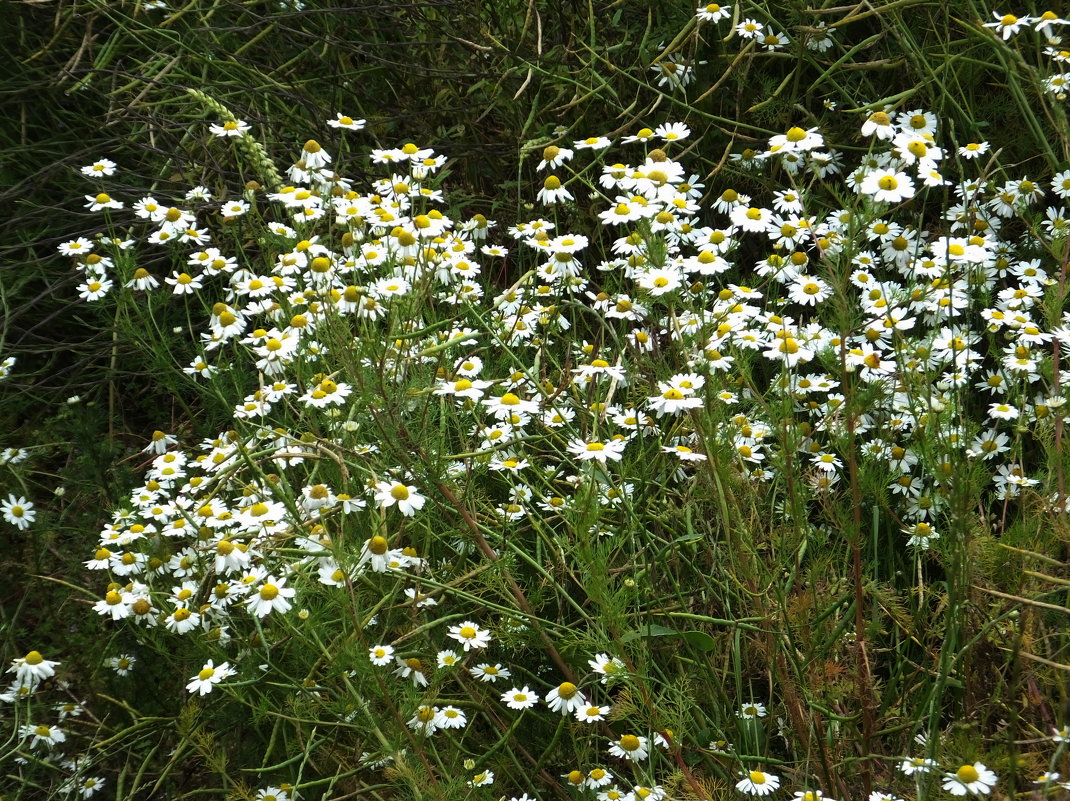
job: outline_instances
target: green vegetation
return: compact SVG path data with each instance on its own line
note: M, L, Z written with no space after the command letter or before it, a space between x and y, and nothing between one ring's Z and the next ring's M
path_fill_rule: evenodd
M648 801L794 795L800 801L1065 794L1067 726L1067 460L1064 374L1070 181L1063 19L1037 9L1016 18L973 3L910 0L818 9L801 2L713 5L486 3L317 4L192 0L179 8L152 2L23 3L7 9L7 35L22 67L4 82L4 243L0 266L0 525L6 536L0 646L11 684L0 687L0 798L457 799Z

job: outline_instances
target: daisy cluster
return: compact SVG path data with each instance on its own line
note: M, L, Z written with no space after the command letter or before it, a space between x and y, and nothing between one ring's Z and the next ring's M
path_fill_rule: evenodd
M701 24L725 23L721 28L728 31L724 41L736 40L742 52L774 53L784 51L793 44L792 37L773 20L764 21L743 15L738 5L710 3L699 6L696 10L695 19ZM697 61L681 52L665 52L663 43L658 49L664 51L648 69L657 77L657 86L671 91L684 90L696 82L696 67L708 63L702 60ZM808 50L818 54L825 53L836 44L835 36L836 30L822 20L813 25L800 30L799 42Z
M361 695L378 694L393 706L401 731L368 745L363 766L380 768L414 745L512 726L524 715L578 727L593 744L584 763L535 781L560 781L601 801L659 801L679 750L724 751L677 739L662 723L619 702L635 671L627 653L587 653L573 665L554 659L555 677L508 659L498 642L552 637L530 608L504 615L459 591L468 575L540 530L605 542L621 533L635 503L637 476L661 494L644 504L670 503L707 479L711 456L739 482L767 489L782 504L786 474L796 478L814 515L841 491L850 461L886 487L902 545L921 561L938 545L963 466L986 476L987 499L1009 503L1028 490L1061 512L1068 500L1027 458L1066 416L1057 354L1070 345L1070 316L1044 305L1065 278L1052 254L1066 243L1070 171L1043 181L974 169L986 143L947 143L935 115L922 109L877 109L858 131L868 151L850 166L815 127L793 127L733 162L738 170L764 171L780 183L768 198L754 199L722 178L711 188L675 154L693 133L678 121L623 137L619 161L606 157L614 143L605 135L547 145L538 168L543 216L500 227L484 215L452 216L440 183L447 157L415 144L370 150L370 162L383 176L362 187L337 172L327 148L310 139L286 173L289 185L219 198L202 186L176 198L127 198L108 184L120 171L106 158L82 170L96 184L85 205L109 224L108 236L60 245L84 276L78 294L96 303L118 287L136 295L170 292L202 320L196 354L183 373L221 393L237 385L230 428L189 447L161 430L145 446L146 478L100 532L85 567L100 578L94 611L148 645L163 642L185 663L183 682L190 698L231 693L266 670L248 640L303 638L301 624L331 604L353 610L345 638L361 647ZM943 787L952 794L987 793L996 777L978 762L947 773ZM315 686L324 699L316 714L360 729L330 698L349 693L350 674L340 671ZM780 789L780 777L753 768L737 780L740 793L765 794ZM433 459L406 433L416 420L430 420L437 437ZM469 787L492 786L498 762L466 766ZM252 135L249 126L232 120L210 130L224 142ZM454 543L439 535L443 519L459 520L470 536ZM340 114L331 127L356 131L364 123ZM571 222L580 203L593 210L588 227ZM149 272L161 253L174 266L168 276ZM801 801L824 797L802 782ZM834 182L843 192L821 194L821 182Z
M1063 26L1070 25L1070 21L1050 9L1034 15L993 12L994 22L984 23L984 27L990 28L1006 42L1026 30L1032 30L1041 40L1038 47L1047 61L1047 76L1042 81L1042 87L1045 92L1060 101L1066 100L1070 87L1070 52L1063 41L1061 34Z

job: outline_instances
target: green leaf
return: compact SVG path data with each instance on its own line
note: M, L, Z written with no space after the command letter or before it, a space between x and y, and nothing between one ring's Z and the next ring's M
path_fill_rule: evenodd
M649 624L634 631L624 634L621 638L621 642L625 643L634 641L643 637L679 637L689 644L703 651L713 651L716 645L712 636L705 632L694 630L682 632L656 624Z

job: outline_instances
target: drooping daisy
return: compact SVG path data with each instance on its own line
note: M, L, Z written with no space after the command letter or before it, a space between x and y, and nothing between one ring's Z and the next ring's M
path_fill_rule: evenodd
M396 656L395 660L396 668L393 674L400 678L411 678L415 687L426 687L429 683L426 672L421 660L418 658L412 657L405 659Z
M608 751L610 755L632 761L639 761L645 759L649 753L649 745L647 737L630 734L625 734L615 742L611 742Z
M23 657L15 658L6 672L16 674L16 683L21 686L35 686L41 681L55 675L54 668L61 663L44 659L41 653L35 650L31 650Z
M406 724L415 731L424 735L429 736L435 733L438 728L438 708L431 706L421 706Z
M545 204L552 205L562 201L573 200L573 196L562 184L561 180L557 176L551 175L543 181L543 187L537 192L537 199Z
M585 779L584 784L587 788L594 790L598 789L612 782L614 778L611 772L603 768L598 767L589 771Z
M822 147L824 143L823 135L819 134L817 127L805 130L797 126L791 128L784 134L771 137L770 142L770 151L774 152L801 151L806 151Z
M565 681L546 694L545 701L551 710L566 715L571 714L582 707L587 705L587 701L583 693L572 683Z
M758 770L753 770L743 775L745 776L736 784L736 788L741 792L752 795L766 795L771 793L780 787L780 780L777 776Z
M954 773L947 773L941 787L953 795L962 796L969 794L976 795L988 795L998 780L997 775L980 762L976 762L971 765L963 765Z
M56 745L65 741L66 737L64 732L56 726L44 725L23 725L20 730L22 737L30 739L30 747L35 748L39 746L43 746L47 749L51 749Z
M92 607L94 611L103 616L110 617L114 622L128 617L131 611L130 606L134 597L128 592L123 592L118 589L109 589L104 598L97 601ZM119 586L112 584L113 588Z
M700 21L717 22L728 17L732 14L730 5L722 5L715 3L711 3L706 5L700 6L697 10L696 16Z
M996 33L1000 34L1004 41L1009 40L1013 35L1017 34L1022 27L1032 23L1032 18L1025 16L1019 17L1012 14L1002 14L993 10L994 22L984 23L984 27L994 28Z
M213 660L208 660L200 671L192 677L186 686L188 691L203 696L211 692L214 686L235 673L233 669L226 661L215 667Z

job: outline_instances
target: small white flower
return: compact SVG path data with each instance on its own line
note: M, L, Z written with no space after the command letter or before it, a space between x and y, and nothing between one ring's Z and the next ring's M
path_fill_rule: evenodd
M471 621L464 621L460 625L452 626L448 631L448 636L460 642L466 652L472 649L481 649L487 647L491 639L490 630L482 629L475 623Z
M866 174L860 185L860 190L863 194L870 195L875 201L880 202L896 203L914 196L915 190L912 179L905 173L890 169L875 169Z
M35 519L36 515L33 504L24 497L9 494L6 500L0 502L0 513L5 521L22 531L26 530Z
M612 742L608 750L610 755L634 761L644 760L649 754L649 743L646 737L629 734L625 734L617 742Z
M376 484L375 500L385 509L395 505L403 515L410 516L423 507L426 501L425 497L419 494L416 487L407 485L401 482L389 482L383 481Z
M526 686L522 688L513 688L505 692L501 695L501 699L509 708L514 709L521 710L530 708L538 702L539 696L533 692Z
M215 666L213 660L208 660L200 671L192 677L187 685L187 690L191 693L197 693L201 696L208 694L216 684L233 675L234 671L227 661Z
M327 124L332 127L356 131L363 129L366 123L365 119L355 119L340 113L332 120L328 120Z
M218 137L233 137L242 136L252 128L247 122L236 120L231 121L226 121L222 124L213 124L209 126L210 133Z
M387 645L376 645L369 649L369 658L372 663L377 666L385 666L391 664L393 660L394 650L393 646Z
M61 663L44 659L40 652L32 650L23 657L15 658L12 662L7 672L16 674L15 683L21 687L34 687L41 681L55 675L54 668Z
M924 774L928 773L938 765L934 760L927 758L914 757L905 759L899 764L899 770L907 775Z
M995 773L978 761L970 765L963 765L954 773L947 773L941 786L953 795L962 796L967 794L982 795L987 795L996 784L998 779Z
M740 719L756 719L764 717L767 715L766 707L762 704L754 702L743 704L737 714Z
M744 774L743 778L736 784L736 788L741 792L754 795L766 795L775 791L780 785L780 780L777 776L757 770L753 770L748 773Z
M91 177L99 177L110 176L114 174L116 170L116 163L106 158L98 160L92 164L82 167L80 171L84 175Z
M572 683L566 681L550 691L545 698L546 703L552 711L558 712L563 715L573 714L579 709L587 705L587 701L583 693Z

